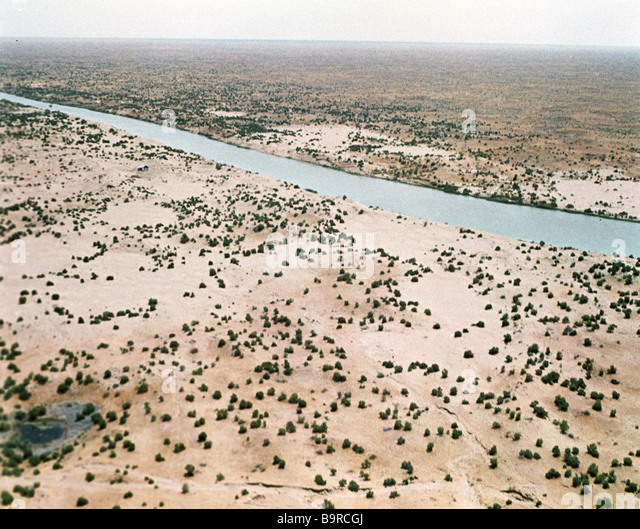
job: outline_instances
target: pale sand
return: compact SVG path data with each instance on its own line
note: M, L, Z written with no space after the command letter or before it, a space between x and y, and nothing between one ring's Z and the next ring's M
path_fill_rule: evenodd
M0 245L2 338L9 344L19 342L23 355L15 360L22 373L9 373L7 361L0 361L0 379L22 379L64 349L94 354L95 360L80 359L77 369L93 376L96 382L57 396L56 387L67 376L75 377L75 367L59 373L47 372L48 384L30 386L33 396L25 406L69 400L93 401L121 416L124 401L133 403L126 426L110 423L103 432L94 427L56 471L50 463L40 465L40 476L28 469L21 478L0 477L0 490L12 490L15 484L42 483L34 499L25 499L26 507L74 507L79 495L89 499L89 507L133 506L204 507L320 507L326 498L339 507L483 507L512 500L515 507L560 507L564 493L573 492L570 479L547 480L544 475L551 466L564 473L561 461L552 457L551 447L579 447L582 473L594 461L607 473L610 462L640 448L637 401L640 393L635 354L639 345L637 307L629 320L610 308L619 290L639 290L638 278L628 287L605 274L610 292L590 277L593 294L571 278L607 258L551 249L407 218L340 199L333 205L319 196L260 176L173 154L145 160L136 138L133 160L107 154L122 135L105 134L111 144L91 150L63 146L59 137L77 134L68 130L53 137L47 152L38 142L5 140L3 151L19 156L15 164L1 164L2 207L33 197L41 204L50 198L49 212L65 224L50 227L63 235L57 240L51 233L26 237L27 263L11 264L11 246ZM375 276L362 285L337 282L338 269L283 270L281 279L267 266L265 254L242 255L265 241L270 230L254 233L255 213L315 226L318 220L334 219L339 211L344 222L335 227L348 234L374 233L375 246L400 259L389 269L389 259L376 254ZM593 357L597 371L615 364L620 385L613 386L609 375L588 380L586 397L541 382L534 366L527 369L534 381L523 382L529 344L551 349L547 371L559 371L561 379L585 377L579 363ZM298 419L295 405L275 400L280 393L296 393L308 403L302 414L308 424L326 422L334 454L317 455L311 431L296 423L297 431L280 437L277 430ZM575 320L603 309L608 322L593 334L579 327L575 337L561 335L567 324L538 322L545 315ZM99 325L89 325L89 317L107 310L146 309L149 297L159 300L149 319L120 317ZM103 445L102 436L127 430L137 449L127 453L118 442L117 457L91 456ZM196 209L180 221L179 212L159 204L198 196L221 216ZM255 330L269 348L240 346L245 358L233 358L227 331L244 331L240 344ZM76 210L84 228L74 233L72 218L56 210L87 207L87 198L112 198L105 213ZM475 402L481 392L500 394L510 390L518 400L502 403L499 415ZM368 301L392 296L396 288L404 301L418 301L417 313L383 304L377 309ZM254 409L269 413L266 426L239 436L235 415L249 424ZM261 384L253 368L279 354L280 373ZM397 407L399 420L412 422L412 431L393 431L394 419L380 420L379 412ZM177 384L185 393L162 394L163 370L175 368ZM618 481L609 492L624 490L623 479L639 480L636 457L633 467L616 469ZM291 323L262 327L263 307L290 317ZM176 251L173 270L165 259L155 273L150 249ZM500 315L510 314L515 295L521 295L520 320L501 328ZM323 352L324 358L291 342L297 328ZM340 361L348 381L337 384L321 366ZM245 239L226 248L206 246L204 235ZM603 413L580 414L591 407L590 391L604 392ZM85 264L70 257L95 255L94 240L108 245L107 253ZM441 372L424 377L421 369L407 370L412 361L439 365ZM403 487L402 461L411 461L418 479ZM226 421L214 420L234 392L239 399ZM420 268L407 262L410 258L431 270L414 283L405 273ZM177 225L176 234L169 238L162 228L149 230L147 239L135 227ZM341 402L337 392L351 392L351 406L329 411L330 402ZM529 405L536 400L549 412L550 419L535 418ZM175 355L150 351L174 340L180 343ZM552 402L559 393L570 402L569 413L559 412ZM459 391L448 403L430 393L440 386L446 396L454 385ZM340 448L345 437L365 448L364 455ZM370 482L359 476L362 462L372 453ZM21 229L32 212L20 211L8 215ZM374 279L398 281L389 291L384 285L364 293ZM568 420L574 440L561 434L554 420ZM356 494L338 485L341 479L357 481L362 489ZM75 316L69 325L51 309L60 305ZM274 193L275 203L258 208L241 197L258 201ZM287 358L295 372L283 376L284 348L295 348ZM407 416L411 402L429 410L416 419ZM497 446L499 467L490 471L488 449ZM598 443L600 458L596 461L584 452L588 443ZM110 389L127 367L130 381L117 390ZM523 449L540 452L540 461L519 459ZM24 305L17 305L21 290L38 290ZM196 437L203 430L214 445L206 451ZM208 268L216 268L227 288L219 289ZM254 394L275 387L275 396L258 401ZM287 460L285 471L271 465L275 454ZM511 421L504 410L521 410L522 421ZM358 325L370 310L375 314L376 324ZM381 365L387 360L404 367L400 374ZM449 435L455 421L463 436L455 442ZM134 389L145 379L150 392L138 396ZM187 464L196 466L195 478L182 477ZM377 332L379 315L395 318ZM346 360L328 353L337 347L345 347ZM583 306L572 300L575 292L590 298ZM336 329L338 317L353 318L353 323ZM239 411L238 401L251 400L254 408ZM123 483L109 484L121 472L129 467ZM192 375L200 363L210 366L202 376ZM134 171L143 161L152 167L147 174ZM204 219L223 221L221 228L202 224ZM6 412L20 403L15 397L3 405ZM64 269L85 281L55 275ZM178 455L172 452L177 441L188 448ZM76 173L59 167L73 159ZM479 270L487 277L470 289ZM538 312L534 317L523 309L530 302ZM382 486L388 477L396 478L397 487ZM144 412L144 402L149 402L155 422ZM326 486L315 485L315 474L324 476ZM560 310L559 301L567 301L573 312ZM204 426L194 428L195 417L207 419ZM505 332L514 336L509 346L502 343ZM233 213L248 216L233 226ZM86 472L96 474L95 482L84 482ZM373 489L376 499L366 499L364 489ZM623 394L618 402L610 398L613 389ZM195 242L178 242L183 231ZM608 324L618 325L613 335L605 332ZM582 346L585 336L593 339L593 347ZM470 332L455 339L454 332L465 328ZM435 442L434 453L426 453L427 442ZM495 357L487 354L494 345L501 350ZM211 399L214 390L221 390L222 400ZM474 359L463 359L465 350L473 350ZM181 495L182 483L188 483L191 492ZM411 329L400 324L402 317L411 320ZM173 416L170 422L159 421L165 412ZM537 438L545 439L543 448L534 447ZM609 418L610 409L617 408L617 419ZM122 353L131 339L134 350ZM61 295L58 303L45 293ZM545 281L554 298L543 292ZM103 381L107 368L114 377ZM153 461L162 452L166 462ZM439 438L437 427L449 432ZM226 389L231 380L240 388Z

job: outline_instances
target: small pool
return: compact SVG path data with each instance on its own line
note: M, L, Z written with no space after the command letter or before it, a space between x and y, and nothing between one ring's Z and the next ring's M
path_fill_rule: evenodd
M20 441L27 442L33 445L45 445L62 438L65 433L65 429L60 424L54 423L27 423L20 428L19 433L19 437Z

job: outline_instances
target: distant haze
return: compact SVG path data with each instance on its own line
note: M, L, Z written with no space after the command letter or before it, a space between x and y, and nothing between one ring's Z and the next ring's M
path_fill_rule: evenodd
M303 40L385 41L552 44L614 46L640 46L640 0L101 0L0 0L0 36L23 37L175 38Z

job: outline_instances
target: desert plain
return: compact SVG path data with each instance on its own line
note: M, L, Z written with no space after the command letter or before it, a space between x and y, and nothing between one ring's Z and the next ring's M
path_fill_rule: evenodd
M561 508L584 499L584 492L637 495L640 478L639 381L636 356L640 346L640 260L514 240L474 230L411 218L314 192L168 148L100 124L2 101L0 107L0 500L5 508L196 508ZM351 147L372 142L401 150L403 157L438 157L452 163L437 175L457 174L470 160L456 150L465 142L483 142L481 117L477 136L465 138L451 129L457 143L416 141L364 119L337 123L299 119L263 124L243 139L228 133L227 141L301 159L310 142L324 146L332 165L356 171L331 156L368 151ZM525 184L556 191L581 209L595 208L608 191L612 196L606 216L637 216L637 138L623 126L599 145L614 158L579 160L611 115L600 122L581 134L571 150L582 177L558 177L563 163L547 159ZM3 90L38 99L82 105L82 95L54 89L43 58L16 76L2 57ZM162 108L177 108L178 123L188 97L153 104L162 84L148 93L137 117L156 119ZM252 110L237 104L208 104L215 119L239 120ZM220 61L240 61L243 49L211 56ZM97 106L122 103L106 88ZM537 137L522 143L532 153L547 140ZM514 174L505 169L496 172L511 185ZM294 247L293 232L311 243ZM566 142L565 134L550 134L549 142ZM630 82L622 73L615 90ZM80 75L75 81L99 91ZM638 115L627 114L629 131ZM179 86L191 86L184 71ZM100 64L82 76L103 71Z

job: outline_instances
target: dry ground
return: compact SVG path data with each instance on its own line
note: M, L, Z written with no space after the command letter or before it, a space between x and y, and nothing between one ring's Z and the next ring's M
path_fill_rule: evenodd
M319 507L329 502L337 507L560 507L564 495L596 481L613 493L637 488L640 442L638 407L640 388L636 356L640 342L640 270L638 261L613 262L610 257L520 242L488 234L406 218L337 198L329 199L267 178L211 163L80 120L0 102L0 213L0 374L2 407L0 421L13 428L3 436L1 491L40 483L33 497L23 498L27 507L72 507L83 496L91 507ZM271 268L267 240L273 230L286 235L290 225L317 234L374 234L373 276L347 268ZM66 400L101 405L93 427L70 447L40 459L22 460L27 448L14 444L17 411ZM12 263L17 239L25 242L26 262ZM135 171L142 162L150 166L148 173ZM577 461L563 453L576 449Z

